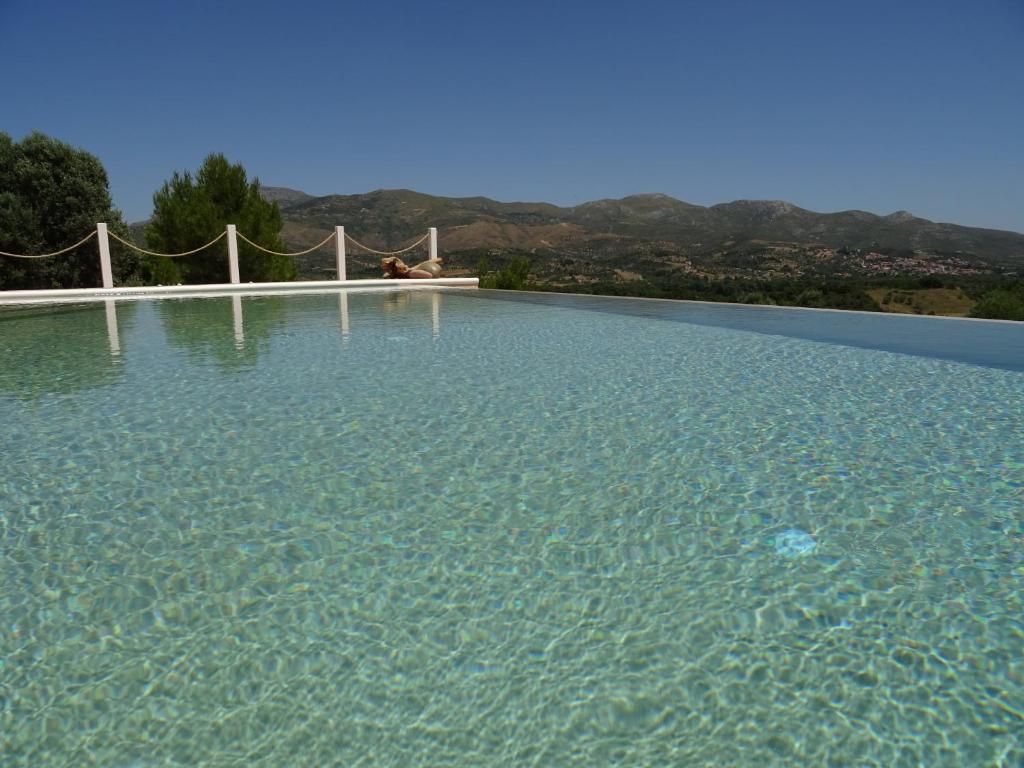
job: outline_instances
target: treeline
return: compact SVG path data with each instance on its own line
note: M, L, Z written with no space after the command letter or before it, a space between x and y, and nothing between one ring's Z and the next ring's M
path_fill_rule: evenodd
M852 310L883 311L881 307L869 292L877 288L908 291L942 288L958 288L975 301L970 317L1024 321L1024 281L1014 277L963 278L938 280L932 277L917 278L907 277L865 281L849 278L831 280L794 278L769 280L681 278L654 284L643 281L625 283L603 282L587 285L553 288L537 285L538 290L558 290L595 294L712 301Z
M908 291L938 288L958 288L975 301L970 317L1024 321L1024 280L1012 276L975 278L971 276L939 279L930 276L921 278L907 277L862 281L852 278L830 280L797 278L766 280L731 278L715 280L696 277L684 277L657 283L644 281L622 282L607 281L569 286L531 285L532 290L572 292L587 294L712 301L732 303L759 304L872 311L883 311L881 307L868 291L879 288Z
M132 243L132 237L120 211L112 206L107 173L98 157L36 131L17 143L0 131L0 251L29 256L58 252L82 239L101 222L107 222L110 233ZM221 154L210 154L196 173L175 171L154 195L154 215L145 229L146 249L163 253L181 253L201 247L225 231L226 224L232 223L260 248L239 241L239 269L241 281L274 281L295 279L295 266L289 258L266 253L263 249L280 252L285 249L280 237L282 223L277 204L262 200L257 179L249 180L243 166L231 163ZM112 238L111 247L113 277L116 285L228 282L227 246L223 240L196 254L175 259L144 255ZM35 259L0 256L0 290L95 287L101 283L97 243L93 239L61 255Z
M1013 320L1024 321L1024 281L1019 280L993 290L981 297L972 311L972 316L980 318Z
M1024 321L1024 281L1016 276L994 275L944 276L896 276L866 279L850 278L785 278L767 279L729 278L713 279L690 275L665 276L648 280L622 281L603 280L590 283L552 284L537 277L531 277L532 263L524 256L516 256L497 269L491 270L489 260L481 259L476 266L481 288L529 290L635 297L870 311L884 311L871 293L881 288L889 292L910 292L944 288L958 289L974 302L970 315L979 318L1016 320Z
M536 289L602 295L631 296L649 298L678 299L750 304L811 307L854 310L881 311L881 307L865 290L863 286L840 281L788 279L763 280L734 278L714 279L686 276L650 283L645 280L622 282L603 281L594 283L558 287L538 285Z

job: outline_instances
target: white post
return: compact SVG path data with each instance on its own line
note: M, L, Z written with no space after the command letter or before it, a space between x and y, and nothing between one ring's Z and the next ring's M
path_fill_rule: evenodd
M230 282L234 284L240 283L240 279L236 230L235 224L227 224L227 234L229 261Z
M107 223L97 223L97 237L99 249L102 283L102 287L108 289L113 287L111 262L107 227Z
M438 256L437 249L437 227L429 227L429 256L430 260L437 260Z
M346 250L344 226L336 226L335 230L336 244L336 257L337 279L344 282L347 279L346 274Z

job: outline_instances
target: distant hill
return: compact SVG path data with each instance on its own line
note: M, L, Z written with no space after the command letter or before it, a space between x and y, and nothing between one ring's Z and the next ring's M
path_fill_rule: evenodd
M440 250L448 268L473 268L481 257L499 264L517 254L530 257L536 272L550 280L647 279L678 270L714 276L737 274L777 276L819 274L965 273L1024 270L1024 234L933 222L902 211L883 216L861 211L818 213L781 201L742 200L706 207L687 203L663 194L640 194L616 200L600 200L565 208L546 203L503 203L482 197L446 198L405 190L379 190L365 194L316 197L283 187L263 187L265 198L278 201L285 224L284 241L296 249L313 245L341 223L352 236L377 250L397 249L432 226L439 227ZM330 271L334 257L325 251L300 260L300 270L306 277ZM351 259L356 267L375 272L376 258L360 257L354 248Z
M307 200L312 198L312 196L300 191L284 187L273 187L261 185L260 189L261 195L264 199L270 202L277 202L281 208Z

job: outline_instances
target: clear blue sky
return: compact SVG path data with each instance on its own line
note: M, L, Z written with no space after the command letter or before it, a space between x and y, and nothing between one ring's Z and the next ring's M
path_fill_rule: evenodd
M700 205L745 198L784 199L819 212L857 208L884 214L903 208L930 219L1024 231L1024 0L740 0L440 2L381 0L353 2L0 0L0 129L18 139L35 128L97 154L109 171L114 199L130 221L150 215L152 194L173 170L195 169L209 152L221 151L267 184L297 187L313 194L351 193L405 186L433 194L573 203L658 190Z

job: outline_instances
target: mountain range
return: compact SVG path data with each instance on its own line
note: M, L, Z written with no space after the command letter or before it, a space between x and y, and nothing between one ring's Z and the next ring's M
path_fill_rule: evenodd
M660 194L641 194L562 207L547 203L503 203L483 197L443 198L403 189L318 197L284 187L261 187L264 198L278 202L284 223L283 240L297 251L320 242L337 225L344 225L348 234L376 250L393 250L413 241L433 225L439 229L439 250L449 272L471 271L482 258L495 267L518 255L531 259L535 273L551 282L649 279L680 271L710 276L740 275L769 276L824 274L840 276L883 273L960 274L1024 271L1024 234L933 222L902 211L883 216L857 210L820 214L782 201L742 200L705 207ZM308 278L332 271L333 255L327 247L299 260L300 274ZM356 273L377 271L377 258L351 247L349 259ZM417 261L421 254L413 252L407 260Z

